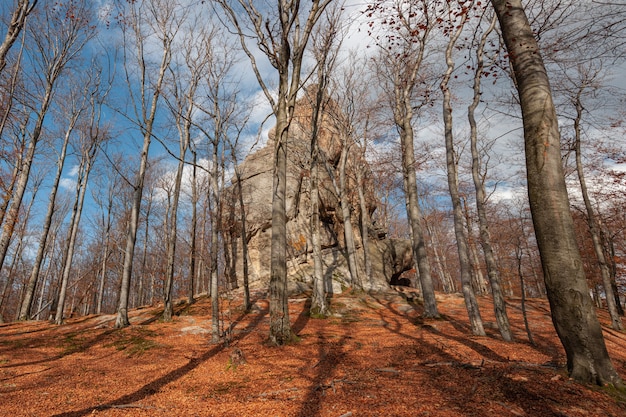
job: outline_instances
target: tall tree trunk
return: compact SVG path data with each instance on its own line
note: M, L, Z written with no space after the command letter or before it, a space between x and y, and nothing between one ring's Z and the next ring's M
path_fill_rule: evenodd
M478 130L475 116L475 112L480 102L481 90L481 79L483 75L484 61L484 49L489 35L495 27L496 19L495 13L488 28L482 34L476 53L477 60L473 86L473 99L468 108L468 118L470 126L470 144L472 159L472 175L476 196L476 205L478 216L480 241L483 251L487 268L487 274L491 287L496 321L502 337L506 341L512 341L513 337L506 309L506 304L501 286L497 263L492 245L486 210L486 197L484 177L481 173L482 163L477 144L478 136ZM520 274L521 285L524 280ZM521 266L521 254L520 254L519 262Z
M47 114L52 99L54 83L51 81L47 86L40 109L38 113L38 117L26 149L26 152L23 158L19 160L21 166L9 208L5 215L4 220L2 233L0 237L0 269L4 264L5 260L10 243L18 218L19 212L26 189L35 155L36 148L42 132L45 117Z
M57 162L57 170L49 197L49 201L46 215L43 222L42 233L40 237L39 245L32 269L25 290L19 313L18 320L28 320L36 286L38 281L40 270L46 249L46 245L49 235L55 208L56 197L65 161L67 148L74 127L80 114L80 111L73 113L64 136L64 140L61 149Z
M624 385L609 358L602 332L588 289L573 224L561 160L559 128L547 74L540 51L520 0L491 0L496 11L515 76L523 118L529 199L536 237L542 261L544 276L554 324L566 352L568 372L574 380L586 383Z
M82 211L89 177L96 153L99 146L95 141L84 156L80 166L76 194L76 198L70 222L70 227L67 248L67 252L60 289L58 306L55 318L55 323L59 325L63 323L63 317L67 286L68 286L72 264Z
M37 4L38 0L18 0L14 10L3 41L0 45L0 75L6 66L6 57L9 51L23 29L24 29L28 15L30 14Z
M158 103L162 90L163 81L171 59L171 49L174 33L162 33L162 54L158 76L153 88L151 101L147 113L145 108L146 103L145 90L149 85L145 77L147 68L142 66L141 70L142 76L140 87L142 91L141 108L141 117L139 121L143 135L143 142L139 167L133 187L133 193L132 204L126 238L121 284L119 295L115 328L122 328L130 325L128 317L128 307L130 295L132 271L138 224L143 193L145 177L147 172L149 152ZM145 65L142 42L146 40L138 34L138 54L142 64ZM133 30L139 31L139 22L135 21Z
M356 169L358 197L359 199L359 220L361 239L363 251L365 270L365 277L371 289L373 287L372 262L369 250L369 233L370 219L364 191L364 181L362 167L357 167Z
M445 54L447 69L440 85L443 95L443 114L446 156L447 178L449 192L452 204L455 234L459 259L462 290L469 318L472 333L476 335L485 335L482 320L471 281L471 277L468 242L465 232L463 210L458 185L457 161L453 137L453 123L450 88L448 84L455 65L451 55L456 41L460 35L466 19L465 12L462 16L462 22L458 26L448 43Z
M318 84L315 92L315 96L312 100L311 130L310 191L310 199L311 203L310 212L310 239L313 255L313 291L311 303L310 314L318 316L327 316L330 311L327 304L321 248L320 223L320 206L319 183L320 174L319 170L320 158L320 153L318 137L319 126L326 87L326 78L324 60L327 55L321 54L322 59L318 59Z
M587 214L589 230L591 235L595 254L598 262L608 310L611 318L611 327L615 330L623 330L623 324L616 305L612 282L608 265L601 240L598 222L589 195L583 169L582 156L581 131L580 123L582 118L583 108L581 100L581 96L583 87L582 86L575 97L576 116L574 121L576 169L580 185L580 188Z
M344 239L346 247L346 252L351 279L351 285L356 288L362 289L362 283L358 274L357 262L356 258L357 254L354 238L354 233L351 218L351 205L348 198L347 181L346 169L351 138L345 135L343 141L339 164L339 187L341 211L344 230Z
M192 163L191 206L191 232L190 255L190 267L188 293L188 303L193 304L195 300L194 298L196 271L197 247L197 211L198 197L197 174L197 153L190 143L190 148L192 155Z

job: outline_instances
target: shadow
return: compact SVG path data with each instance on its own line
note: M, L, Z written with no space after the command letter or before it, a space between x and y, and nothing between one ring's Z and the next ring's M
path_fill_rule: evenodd
M87 341L80 340L76 347L69 348L58 354L50 357L45 358L40 360L15 364L11 364L4 366L0 366L0 369L5 368L16 368L24 366L36 365L61 359L62 358L77 353L83 352L99 343L105 338L122 329L111 329L99 334ZM60 339L64 338L77 336L91 329L83 329L79 331L71 332L57 335ZM33 339L37 341L39 346L50 346L50 339L47 338L42 340L38 339ZM35 345L26 340L21 343L23 343L30 348L38 347ZM59 343L64 343L61 339Z
M302 310L298 316L296 320L291 327L293 334L298 335L302 331L310 319L311 298L307 298L304 305Z
M445 380L451 378L472 381L459 392L459 386L447 384L435 384L437 391L441 393L441 398L447 398L445 403L447 407L457 406L453 415L478 417L494 415L492 410L483 410L480 405L482 393L488 392L490 397L504 399L493 405L500 406L507 415L554 416L566 415L559 409L564 395L571 399L572 405L578 404L579 394L573 391L581 392L586 388L564 382L548 390L541 384L526 385L522 383L516 374L523 372L522 378L540 378L552 382L557 366L532 366L524 369L516 362L503 357L489 348L462 336L454 336L444 333L429 325L421 325L422 330L440 337L449 339L466 346L493 362L476 366L460 363L458 359L452 356L440 347L420 338L402 331L401 319L407 320L407 315L394 307L391 300L379 295L372 297L393 314L394 319L385 319L382 312L378 314L386 330L415 342L413 352L417 357L428 357L428 362L422 362L418 372L428 375L428 379L432 381ZM446 319L457 330L470 329L453 320ZM581 408L586 407L583 399L580 403ZM410 385L410 381L403 380L402 384ZM402 358L398 358L398 364L403 363ZM475 398L477 407L472 406Z
M335 382L340 383L339 381L332 378L334 372L337 366L343 362L347 355L345 348L347 341L350 337L345 332L337 342L328 342L322 334L318 335L318 348L317 361L312 366L317 369L317 372L303 401L301 409L294 417L309 417L321 415L322 403L327 390L336 390Z
M127 394L105 404L97 405L80 410L62 413L53 415L52 417L78 417L87 415L99 411L120 407L124 405L131 404L144 399L156 393L165 386L179 379L228 347L224 344L216 345L205 353L198 357L192 358L184 365L148 383L134 392ZM264 309L249 324L249 325L235 336L231 339L229 346L244 338L253 329L257 327L270 310ZM244 313L234 321L239 322L245 314Z

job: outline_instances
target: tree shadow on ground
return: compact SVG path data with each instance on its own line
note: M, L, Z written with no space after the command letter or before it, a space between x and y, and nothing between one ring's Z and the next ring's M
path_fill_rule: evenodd
M133 392L122 396L105 404L97 405L85 408L80 410L56 414L51 417L78 417L87 415L95 412L109 409L122 408L128 407L128 405L144 399L156 393L165 386L181 378L217 354L223 351L227 346L224 344L218 344L200 356L191 358L187 363L150 382ZM232 338L230 345L242 339L261 323L263 319L268 313L268 309L263 309L244 329ZM234 321L239 322L246 313L244 313Z

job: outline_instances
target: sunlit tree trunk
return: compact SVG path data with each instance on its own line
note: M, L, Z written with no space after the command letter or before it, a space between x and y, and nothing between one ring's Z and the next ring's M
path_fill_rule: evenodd
M85 146L80 164L76 192L76 197L70 221L70 226L67 247L67 253L62 276L58 305L55 318L55 324L63 324L66 293L69 282L73 259L79 228L80 221L84 204L88 181L99 147L99 141L103 138L97 137L88 137Z
M456 42L462 31L467 15L463 14L461 18L461 23L456 24L456 28L450 38L446 48L445 54L447 69L441 82L440 87L443 94L443 112L448 190L451 198L455 233L460 266L461 285L472 333L476 335L485 335L482 320L471 281L471 277L468 241L465 232L463 210L458 187L458 165L456 153L454 148L453 125L453 120L451 102L451 92L448 84L455 65L452 55Z
M596 214L590 199L583 168L582 155L582 149L581 128L580 124L582 119L583 107L581 98L583 87L581 87L575 98L576 116L574 122L576 171L578 176L581 192L585 206L590 234L591 234L594 251L598 262L608 310L611 318L611 327L615 330L623 330L622 321L618 311L608 264L604 253L604 249L601 240Z
M8 25L4 40L0 45L0 74L6 66L6 56L24 28L26 24L26 20L37 4L38 0L18 0L13 11L10 21Z
M14 191L11 196L11 203L4 217L3 229L0 238L0 268L4 263L5 259L29 178L37 146L41 138L47 114L54 97L54 93L57 88L57 83L69 62L76 58L86 43L94 34L93 29L90 25L84 2L76 6L76 13L80 15L81 19L63 19L59 17L67 11L61 6L56 8L46 6L43 10L35 24L42 26L32 32L31 42L34 47L35 60L41 68L40 80L44 86L39 107L36 111L36 120L31 132L24 132L24 137L30 136L23 159L19 160L21 164Z
M65 161L67 150L71 135L81 113L84 109L81 104L78 108L74 106L71 110L69 123L65 133L59 156L57 160L57 171L52 184L52 188L50 193L47 211L43 221L43 225L38 248L33 267L26 286L18 317L19 320L28 320L35 290L38 280L41 266L46 250L46 245L49 235L55 208L56 197ZM71 102L74 98L70 97Z
M143 143L140 155L139 167L133 186L133 197L125 244L124 259L115 327L120 328L130 325L128 317L128 306L130 294L132 272L137 231L144 185L148 162L149 152L159 99L162 93L163 81L171 60L171 49L173 40L180 27L179 17L175 16L176 5L170 4L165 0L150 0L140 6L133 4L128 8L127 25L123 29L126 43L125 51L131 47L129 37L134 36L138 68L141 75L138 87L141 91L141 96L137 105L137 122L143 134ZM149 36L142 32L142 25L146 24L148 19L153 19L154 26L159 30L154 34L159 38L161 45L161 58L157 73L157 78L153 82L147 77L147 73L152 71L147 65L144 48ZM129 73L132 64L129 60L125 65L129 90L133 90L133 81ZM125 59L130 59L125 53ZM151 91L152 97L148 97Z
M271 104L276 121L274 144L274 164L272 196L272 236L270 260L270 286L269 290L270 308L270 341L277 345L283 345L290 341L292 337L287 300L287 282L286 195L287 142L297 96L299 90L304 53L313 28L331 0L312 0L307 10L302 17L301 3L284 0L278 0L275 14L271 17L262 15L251 0L242 0L238 1L253 29L254 35L261 49L278 73L277 94L275 99L258 69L255 57L246 45L247 35L240 24L238 16L227 0L219 0L240 38L242 47L252 63L253 70L266 97Z
M475 112L480 102L481 92L481 79L483 75L484 61L484 49L489 35L495 27L496 19L495 13L489 26L482 34L476 53L476 66L473 87L473 99L468 108L468 118L470 126L470 144L472 159L472 175L476 196L476 205L478 216L480 240L483 251L493 298L496 321L502 337L506 341L512 341L513 337L506 309L506 304L503 293L495 255L491 242L491 238L486 210L485 175L481 175L481 168L482 164L477 144L478 138L478 130L475 116ZM519 262L521 266L521 254L520 254Z
M547 292L555 327L565 349L569 374L574 380L587 383L623 385L608 355L601 328L588 289L573 224L561 160L559 128L547 74L540 51L520 0L491 0L499 19L501 29L515 76L523 118L529 199L536 237L541 256Z

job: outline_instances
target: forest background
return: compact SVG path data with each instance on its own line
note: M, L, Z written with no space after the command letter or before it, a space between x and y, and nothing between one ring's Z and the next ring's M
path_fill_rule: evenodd
M2 39L6 39L0 50L0 126L2 183L0 255L0 317L4 320L51 318L61 325L65 317L117 311L212 292L229 282L224 236L222 196L243 157L265 145L277 109L270 97L281 96L277 65L265 45L278 46L280 38L260 39L253 26L243 28L240 37L232 16L246 16L245 3L231 5L201 1L15 1L2 3ZM370 4L324 2L309 42L302 46L302 76L292 93L301 98L306 87L325 85L324 92L347 114L352 135L346 146L359 146L370 164L381 203L371 219L395 237L412 236L405 205L406 153L401 139L408 126L414 130L414 161L407 163L416 174L420 214L435 291L458 292L467 281L478 295L491 292L477 202L484 204L503 295L546 296L541 263L527 202L522 123L515 78L490 3L478 1L389 1ZM560 151L570 195L570 206L588 285L599 308L607 303L618 328L626 282L624 91L624 28L626 11L623 2L538 0L523 3L549 75L560 128ZM408 125L399 123L396 98L409 79L397 69L413 70L413 89L405 90L409 103ZM272 16L273 4L258 4L258 10ZM467 260L456 248L465 237ZM454 113L454 128L444 121ZM265 89L259 88L259 77L266 80ZM276 29L268 18L268 34ZM468 107L474 114L474 123L468 117Z

